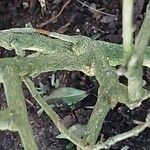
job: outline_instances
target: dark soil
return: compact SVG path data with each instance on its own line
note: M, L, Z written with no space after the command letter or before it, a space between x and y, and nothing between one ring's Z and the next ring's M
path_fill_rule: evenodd
M25 24L30 22L35 28L42 28L50 31L54 31L70 35L76 35L80 34L88 36L98 40L98 39L117 43L122 43L122 20L121 16L122 0L89 0L85 1L88 6L98 9L102 9L103 12L112 15L107 15L97 12L82 4L77 0L46 0L46 11L40 7L38 0L0 0L0 30L16 27L25 27ZM77 123L86 124L88 120L91 110L85 107L95 105L98 85L95 78L88 77L80 72L58 71L55 74L57 79L59 79L62 86L70 86L85 90L92 89L91 94L80 103L72 110L69 106L64 105L61 107L55 107L56 112L62 117L67 126ZM39 107L29 93L26 87L23 87L25 96L27 100L27 108L29 116L39 148L39 150L65 150L68 142L67 140L60 140L55 138L59 133L59 132L48 116L44 112L40 117L36 114ZM106 118L101 132L104 136L104 140L105 140L112 136L129 130L136 126L134 120L144 121L147 114L150 109L150 100L145 100L140 107L133 110L132 111L123 104L118 104L112 111L111 109ZM111 148L112 150L116 149L120 149L126 146L126 149L137 150L150 150L150 129L146 129L145 131L139 134L139 136L130 138L118 143ZM18 134L7 131L0 131L0 150L22 150L23 148ZM143 19L146 6L148 0L136 0L134 12L134 30L136 35L139 29ZM48 72L50 73L42 74L34 80L35 84L38 86L40 81L41 82L50 88L52 88L49 77L51 76L53 72ZM7 105L3 88L1 85L0 90L0 106L1 110L6 108ZM150 90L150 69L145 67L143 77L146 81L146 88ZM15 56L14 53L0 48L0 57L11 57ZM64 5L65 6L63 12L59 13ZM59 15L56 19L54 19L58 13ZM123 77L120 81L124 81ZM47 23L48 19L50 23Z

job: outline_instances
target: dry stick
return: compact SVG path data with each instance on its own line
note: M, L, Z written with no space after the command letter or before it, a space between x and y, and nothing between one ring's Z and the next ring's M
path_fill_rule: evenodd
M26 98L25 97L25 101L31 106L34 107L34 105L31 101Z
M118 142L119 142L126 139L134 136L138 136L139 134L140 133L146 129L148 127L150 127L150 112L147 116L146 121L145 123L141 124L134 128L124 133L122 133L118 135L111 137L104 142L102 143L97 144L94 146L90 146L85 148L85 150L92 150L90 149L94 150L109 149L110 149L110 147L117 143Z
M3 69L3 72L4 82L3 82L7 100L8 108L6 108L6 114L1 114L5 116L1 116L2 118L6 117L9 124L10 129L14 131L18 131L25 150L36 150L38 149L34 138L32 129L30 124L29 121L26 108L25 102L22 89L22 84L21 79L18 74L17 69L13 69L15 68L13 67L6 66L4 71ZM1 122L1 117L0 120ZM2 113L4 113L3 111Z
M63 124L61 119L57 114L45 101L40 95L35 88L34 83L27 77L22 77L24 82L28 88L31 93L33 97L44 110L47 114L52 120L62 134L69 140L76 145L82 149L84 149L84 147L83 142L81 138L77 137L68 130Z
M55 16L51 18L43 23L42 23L38 26L41 28L52 22L56 19L61 15L65 8L71 1L72 0L67 0L67 1L62 7L59 13Z
M142 77L143 73L143 67L142 69L144 57L146 47L147 47L150 37L150 0L149 3L147 6L147 8L145 18L141 28L136 38L135 43L134 51L132 56L128 64L128 92L130 100L130 103L135 102L137 100L141 99L145 93L144 94L143 83Z
M123 20L122 18L123 26L123 44L124 56L124 60L123 65L126 66L127 66L128 63L131 57L133 50L133 29L132 24L133 20L132 22L133 18L133 6L134 0L123 0Z
M84 6L96 12L109 16L115 17L117 15L113 15L102 11L89 6L88 5L84 3L79 0L75 0Z

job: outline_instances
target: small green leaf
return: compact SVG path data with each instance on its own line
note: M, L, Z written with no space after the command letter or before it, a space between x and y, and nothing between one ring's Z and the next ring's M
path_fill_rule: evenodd
M80 138L82 138L85 134L86 129L86 125L77 124L72 126L71 126L68 130L74 134L76 136ZM62 134L58 134L60 135L56 136L56 138L67 139L67 137L66 137Z
M55 86L55 73L53 73L51 77L51 85L54 86Z
M61 100L65 103L68 103L66 104L71 105L77 103L79 101L80 101L87 96L88 96L88 93L86 91L77 89L76 88L68 87L60 87L56 89L55 89L51 92L49 96L45 96L45 98L48 104L52 104L57 102L57 101Z
M48 104L52 106L50 107L54 107L55 106L51 104L56 104L57 102L62 101L70 106L71 105L72 105L80 101L87 96L88 96L88 93L86 91L77 89L76 88L66 87L60 87L56 89L55 89L51 92L49 96L43 96L43 97ZM43 114L43 110L42 108L37 111L38 116L41 116L42 112Z
M40 108L37 112L38 116L40 117L44 111L43 108ZM50 107L53 108L56 106L52 104L51 103Z
M91 38L95 40L99 38L101 36L100 33L95 33Z
M69 142L66 146L66 150L76 150L75 145L71 142Z
M47 93L45 92L49 90L47 89L49 89L47 85L45 85L41 82L39 82L39 85L41 89L42 92L43 90L43 93Z
M47 93L45 92L49 90L49 88L46 84L45 86L42 82L39 82L39 87L36 87L37 91L38 89L39 94L41 94L41 95L45 93Z
M58 88L60 84L59 83L59 79L56 79L55 72L54 72L50 78L51 78L51 85L55 87L56 88Z
M55 84L55 88L58 88L60 84L59 81L59 79L56 79Z

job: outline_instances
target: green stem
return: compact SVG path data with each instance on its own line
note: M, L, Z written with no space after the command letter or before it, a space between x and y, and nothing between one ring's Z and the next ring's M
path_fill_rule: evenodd
M119 142L126 139L134 136L138 136L139 133L145 130L145 128L149 127L149 124L145 123L146 124L140 125L138 126L133 129L121 134L115 136L110 138L104 142L100 144L97 144L93 146L90 146L84 149L85 150L97 150L106 149L110 149L110 147L117 143L118 142Z
M122 19L123 25L123 41L124 57L124 65L126 66L128 64L128 60L129 61L133 51L133 29L132 25L133 17L133 6L134 0L123 0L123 12L122 10L123 17L123 21Z
M12 126L15 130L16 131L18 131L21 137L25 150L36 150L38 149L34 138L32 129L30 125L27 113L25 102L22 90L22 85L20 77L17 74L17 70L12 67L6 67L4 71L3 70L4 87L6 95L8 107L6 110L8 110L7 116L6 116Z
M16 129L14 123L11 118L10 115L9 109L5 109L5 110L0 111L0 130L7 130L16 131Z
M143 86L143 82L142 78L143 72L142 65L143 67L144 56L145 50L148 44L150 37L150 2L149 0L149 5L148 3L147 8L145 18L141 28L136 38L135 43L134 52L128 65L128 92L130 100L131 103L136 101L143 97L144 91Z
M35 88L33 82L27 77L23 77L23 80L31 93L33 97L44 110L47 114L52 120L62 134L69 140L77 146L82 149L84 149L84 147L83 142L81 138L77 137L70 132L63 124L62 121L55 111L53 111L53 110L45 101L40 95Z
M85 144L87 145L88 144L92 145L95 144L100 133L100 131L102 127L102 125L107 114L111 107L110 103L108 101L109 98L101 92L98 95L98 99L95 106L93 111L90 117L90 119L87 125L86 138Z
M75 70L79 70L84 72L84 70L86 74L85 68L86 66L84 65L89 63L87 62L91 61L87 58L86 58L83 56L78 57L72 53L61 53L61 56L58 52L43 56L40 55L35 57L25 58L26 57L18 58L13 58L15 59L10 58L6 58L0 59L0 68L5 68L5 66L15 66L18 68L18 72L20 76L23 75L27 75L34 76L39 74L43 72L46 72L50 70L58 70L67 69L71 71ZM116 66L122 64L123 54L123 49L122 45L111 43L106 42L102 41L97 41L100 46L100 49L105 49L105 52L108 57L108 60L111 66ZM150 47L147 47L145 52L143 65L149 67L150 67ZM2 72L1 74L0 72L0 82L3 82Z
M111 107L114 107L118 102L122 100L125 104L128 100L127 93L127 89L123 86L119 84L117 75L115 74L115 70L109 65L109 61L105 58L107 58L103 50L105 51L105 49L101 49L101 51L95 51L95 59L93 63L93 67L96 78L98 81L100 85L98 97L98 99L91 116L89 121L87 125L87 133L85 139L85 144L95 144L97 140L99 134L102 127L102 125L107 114ZM102 56L102 57L100 60L99 58ZM103 53L103 57L102 55ZM111 81L111 85L110 83Z
M17 70L18 71L20 76L25 75L35 76L43 72L46 72L51 70L55 71L56 70L61 70L63 69L73 71L73 70L77 70L81 71L86 72L86 64L88 64L90 59L84 56L77 56L72 53L62 52L61 53L55 52L53 53L49 55L39 55L34 57L24 58L22 57L18 58L18 57L13 59L11 58L4 58L0 60L0 68L5 68L5 66L16 66ZM3 79L2 76L1 78Z
M144 122L140 124L134 128L128 131L114 136L109 138L104 142L97 144L93 146L88 146L84 149L87 150L97 150L106 149L110 149L111 147L112 146L118 142L119 142L126 139L134 136L138 136L139 134L140 133L146 129L148 127L150 127L150 119L148 119L148 117L150 118L150 114L148 114L147 117L146 122Z

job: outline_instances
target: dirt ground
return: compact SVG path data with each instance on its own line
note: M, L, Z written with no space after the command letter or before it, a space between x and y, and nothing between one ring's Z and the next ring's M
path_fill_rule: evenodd
M25 24L30 23L36 28L40 28L70 35L85 35L97 40L102 40L117 43L122 43L122 19L121 15L122 7L122 0L88 0L84 1L74 0L46 0L46 8L41 9L40 3L36 0L0 0L0 30L16 27L25 27ZM61 116L68 126L77 123L86 124L89 118L92 109L87 109L86 106L92 106L95 104L96 100L97 89L99 85L94 77L88 77L81 72L57 71L55 74L62 86L68 86L86 90L92 89L91 94L76 106L72 111L69 106L55 107L56 112ZM59 132L47 115L44 112L40 117L36 114L39 107L31 96L27 89L23 86L25 97L27 101L27 108L29 116L34 132L34 134L40 150L65 150L69 141L55 138L59 133ZM147 114L150 109L150 99L144 101L140 107L131 111L129 108L122 104L118 104L113 110L110 110L106 118L101 132L104 136L105 140L112 136L129 130L136 126L134 120L144 121ZM111 150L119 150L123 148L131 150L150 150L150 129L147 129L138 135L140 136L130 138L118 143L111 148ZM23 148L18 134L7 131L0 131L0 150L22 150ZM144 14L148 0L135 0L134 17L134 34L136 35L140 27L144 17ZM54 72L48 72L37 77L34 81L38 87L40 81L41 82L51 88L53 88L49 79ZM145 88L150 89L150 69L145 67L143 70L144 73L143 78L146 82ZM0 108L3 109L7 107L3 86L0 86ZM0 47L0 58L7 57L14 57L15 55L13 51L8 51ZM123 76L119 81L125 83L126 80Z

